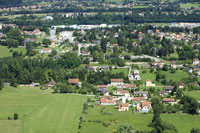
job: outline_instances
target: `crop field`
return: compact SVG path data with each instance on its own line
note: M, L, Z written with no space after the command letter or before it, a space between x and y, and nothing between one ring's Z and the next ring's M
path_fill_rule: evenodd
M4 89L0 94L0 133L45 133L49 132L56 133L76 133L78 127L79 117L81 116L83 103L86 97L79 95L55 94L52 93L52 90L42 90L34 88L33 89L29 88L15 88L9 87ZM8 116L12 118L14 113L18 113L20 119L16 120L7 120Z
M91 132L100 133L104 132L105 133L109 133L115 130L116 131L119 126L122 125L132 125L136 131L137 130L143 131L145 130L149 131L153 128L148 127L148 124L152 122L151 121L153 116L152 114L144 114L134 113L133 115L132 111L126 112L118 112L117 109L114 109L114 106L106 106L105 109L107 113L103 114L100 113L101 108L102 107L99 106L92 108L88 108L88 112L85 119L85 122L83 122L81 131L82 133L86 133ZM200 116L195 116L184 114L162 114L161 116L162 120L173 124L178 130L178 132L183 133L189 133L191 129L195 127L199 127L200 120Z

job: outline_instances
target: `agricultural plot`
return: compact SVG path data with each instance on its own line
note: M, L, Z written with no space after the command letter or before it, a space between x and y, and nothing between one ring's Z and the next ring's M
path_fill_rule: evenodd
M147 130L145 131L149 131L153 128L148 127L148 124L151 123L151 122L153 115L149 114L144 114L134 113L133 115L132 111L126 112L119 112L112 106L106 106L105 109L107 113L101 114L101 108L102 107L98 106L97 107L91 108L88 109L88 112L84 122L83 122L81 131L82 133L86 133L91 132L100 133L104 132L105 133L109 133L113 131L116 131L119 126L122 125L131 125L135 128L134 129L142 131ZM180 133L188 133L194 127L199 127L200 118L199 114L198 116L194 116L185 114L162 114L161 116L162 120L173 124L177 128Z
M18 89L14 88L5 88L0 94L0 133L33 133L37 132L38 133L53 132L60 133L69 132L73 133L77 132L79 117L81 116L83 103L86 97L85 96L77 95L56 94L52 94L52 90L45 90L43 91L39 89L22 88ZM13 117L14 112L19 114L19 120L7 120L8 117L14 118Z

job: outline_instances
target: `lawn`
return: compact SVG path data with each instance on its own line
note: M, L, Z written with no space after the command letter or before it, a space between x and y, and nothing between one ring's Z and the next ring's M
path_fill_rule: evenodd
M143 131L146 130L150 130L153 128L148 127L148 124L151 123L151 122L153 115L149 114L132 114L131 111L127 112L117 112L119 111L113 109L109 109L110 114L106 114L102 115L100 113L100 106L96 106L98 107L90 108L89 107L88 112L84 122L83 122L81 131L82 133L86 133L91 132L100 133L105 132L103 133L108 133L112 132L113 129L117 129L120 125L122 125L126 124L131 125L137 130ZM184 114L162 114L161 117L163 121L166 121L173 124L177 128L180 133L188 133L194 127L199 127L200 120L200 116L195 116ZM115 108L110 106L106 106L106 108ZM105 126L106 123L109 126Z
M112 74L121 73L121 72L125 74L126 78L128 75L128 69L126 68L121 68L115 69L114 67L111 71Z
M170 73L170 70L166 71L161 71L163 72L161 73L166 75L166 78L169 82L169 80L178 81L179 81L183 78L185 78L189 76L189 74L187 72L179 70L176 70L176 73Z
M12 52L9 51L11 50L19 52L22 52L24 54L26 51L26 49L22 47L14 48L10 48L10 49L6 46L0 46L0 58L12 56Z
M200 101L200 91L184 91L184 94L195 98L196 100Z
M85 96L76 95L58 94L53 94L51 90L47 90L43 91L39 89L22 88L18 89L9 87L4 89L0 94L0 109L1 107L0 114L0 133L39 133L45 133L49 132L62 133L67 132L76 133L78 125L79 119L81 115L82 106L85 98ZM13 117L14 112L19 114L19 120L15 121L16 120L7 120L8 116Z

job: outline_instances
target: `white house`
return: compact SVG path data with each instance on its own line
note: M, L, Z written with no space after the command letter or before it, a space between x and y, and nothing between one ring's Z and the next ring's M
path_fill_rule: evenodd
M151 80L147 79L145 83L145 86L149 87L154 86L156 85L154 84L153 84Z
M200 63L199 59L194 59L193 61L193 65L196 65Z
M122 111L129 111L129 104L127 103L122 103L119 105L119 109L117 110Z
M169 104L169 103L173 105L174 105L175 101L175 99L173 98L163 98L163 104Z
M141 105L141 112L149 112L152 107L151 106L151 102L142 102Z
M126 97L126 98L129 97L130 97L129 91L121 89L118 89L116 93L116 95L122 95Z
M49 48L44 48L39 52L42 53L51 53L53 51Z

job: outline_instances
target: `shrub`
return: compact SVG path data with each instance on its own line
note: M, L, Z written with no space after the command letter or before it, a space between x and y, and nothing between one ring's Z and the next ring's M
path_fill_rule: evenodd
M18 114L16 113L14 113L14 120L17 120L18 118Z

